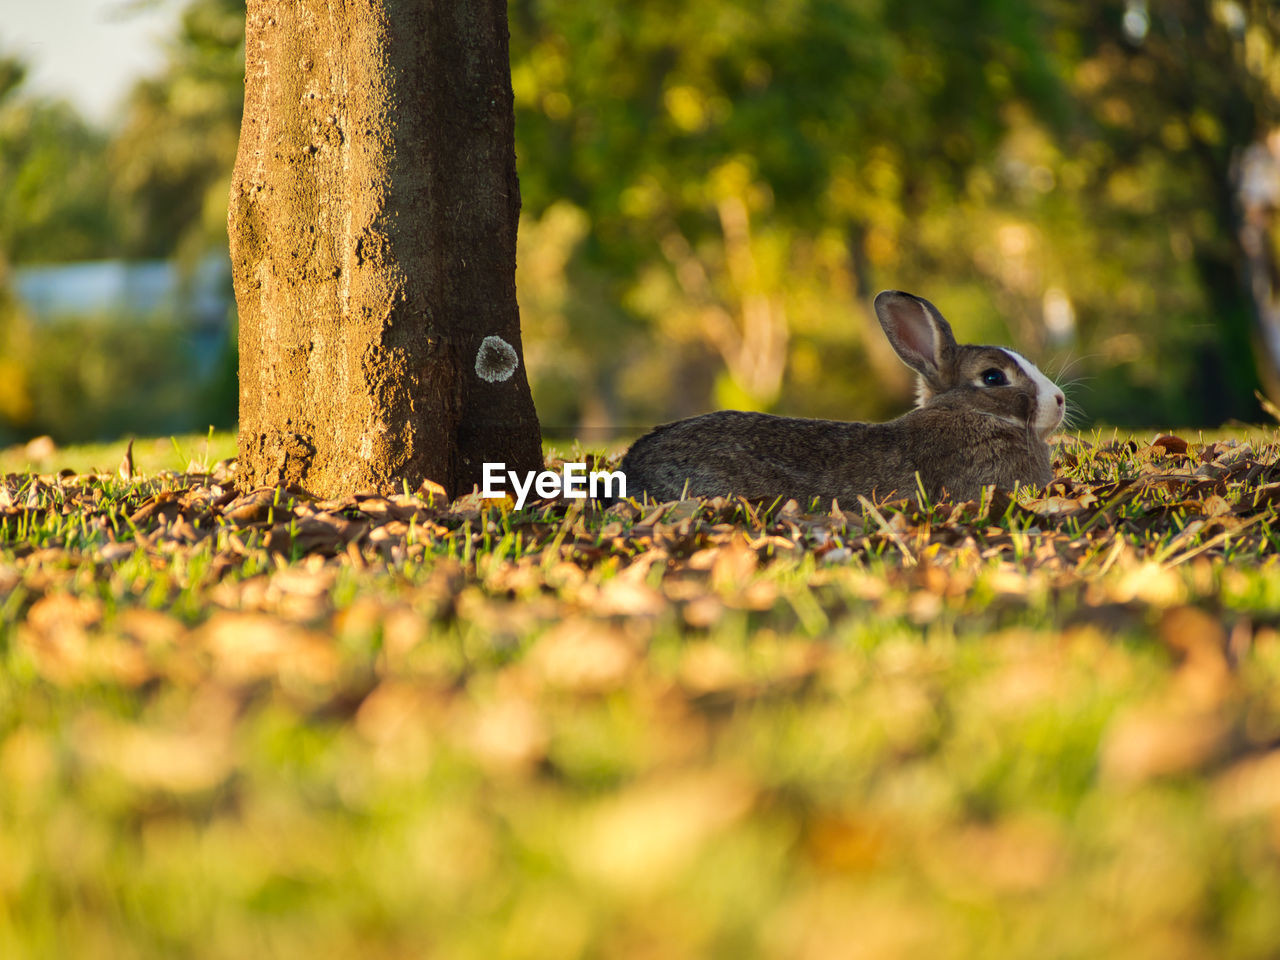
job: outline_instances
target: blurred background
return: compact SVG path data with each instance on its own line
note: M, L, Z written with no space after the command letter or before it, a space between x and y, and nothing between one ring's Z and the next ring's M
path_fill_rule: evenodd
M598 443L634 434L655 422L723 406L852 419L887 418L910 405L911 383L876 326L869 300L883 287L903 288L935 301L964 340L1009 343L1064 382L1084 424L1208 426L1262 417L1255 390L1280 401L1280 13L1273 0L892 0L509 0L518 161L524 203L517 279L530 381L547 436ZM235 315L226 256L226 193L239 130L243 71L243 3L226 0L62 0L8 13L0 34L0 444L49 433L60 443L233 425L235 416Z

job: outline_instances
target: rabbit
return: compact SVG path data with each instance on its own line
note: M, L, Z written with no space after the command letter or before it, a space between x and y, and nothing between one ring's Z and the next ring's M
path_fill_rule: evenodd
M857 502L860 496L879 501L901 498L975 500L987 484L1010 490L1019 484L1043 487L1052 479L1050 448L1045 440L1064 420L1065 394L1027 359L1004 347L957 344L949 323L930 302L908 293L889 289L876 295L875 313L895 353L918 374L917 408L886 424L793 418L750 412L718 411L658 426L631 445L621 464L629 495L663 502L690 496L740 495L751 500L796 499L801 505Z

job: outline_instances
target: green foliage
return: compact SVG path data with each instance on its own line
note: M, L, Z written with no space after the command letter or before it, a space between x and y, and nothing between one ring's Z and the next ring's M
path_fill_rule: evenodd
M882 286L916 290L939 303L965 337L1007 341L1090 382L1080 401L1087 414L1119 422L1205 422L1256 415L1248 301L1240 287L1231 158L1280 118L1280 16L1271 4L1171 3L1145 14L1145 36L1128 36L1119 4L896 3L811 2L744 6L714 2L616 7L528 1L512 5L513 61L522 185L532 223L553 204L572 204L589 227L564 259L570 305L579 284L590 309L579 319L566 309L549 326L588 346L594 365L576 372L580 412L600 395L600 382L618 383L616 405L652 416L673 416L725 401L805 413L872 416L900 410L909 387L879 343L864 304ZM1070 305L1077 320L1074 342L1054 340L1044 324L1049 302ZM530 361L540 405L556 423L573 416L564 392L548 397L538 387L553 372ZM544 322L531 296L534 335Z
M10 349L20 360L10 361L7 368L17 382L0 392L1 410L18 436L52 435L61 442L103 441L119 436L122 428L141 433L167 434L192 430L202 423L227 424L225 393L199 371L187 327L165 316L123 318L103 315L71 318L36 325L16 324L10 332Z
M915 240L920 197L933 190L949 201L960 172L990 153L1004 126L984 73L948 49L959 9L934 13L935 32L926 34L873 5L821 2L740 7L718 3L621 6L525 2L513 6L513 69L523 196L532 219L559 202L582 210L589 228L567 263L571 283L584 282L592 309L559 324L572 342L586 342L601 369L579 382L581 404L607 381L621 380L622 405L652 416L703 409L720 368L721 398L756 407L778 406L787 383L830 411L852 407L883 414L889 407L869 368L865 338L865 272L878 262L897 261L902 244ZM981 47L995 37L1031 34L1020 8L990 4L976 12L966 5L964 38ZM1022 80L1036 52L1002 43L992 56L1012 61L1002 75ZM612 309L597 309L599 286L607 288ZM622 336L629 349L599 350ZM970 104L963 117L953 109L956 99ZM845 360L837 370L816 357ZM905 393L904 376L888 374ZM653 388L670 382L676 393Z
M23 65L12 59L0 59L0 249L11 263L56 262L107 257L156 258L180 255L192 261L210 249L225 245L226 194L238 137L243 98L243 3L226 0L192 0L184 11L178 36L171 42L168 66L157 76L140 80L130 95L121 125L106 135L88 127L69 105L22 94Z
M23 95L21 64L0 60L0 265L110 258L175 258L191 271L210 250L225 249L226 194L237 141L243 94L243 4L226 0L197 0L187 5L164 72L140 82L130 96L121 125L107 135L89 128L69 106ZM232 422L235 414L235 342L223 345L213 377L196 376L185 315L61 317L54 325L31 325L6 293L0 300L0 438L50 433L63 442L119 436L122 432L164 432ZM7 272L0 270L0 287L7 285Z
M129 97L122 126L113 133L110 149L112 189L124 214L119 227L122 249L135 258L181 256L193 261L208 250L226 246L226 203L243 107L244 43L244 4L235 0L193 0L184 9L179 34L172 42L168 65L159 76L139 81Z
M187 318L163 311L143 316L108 313L57 318L35 323L15 311L3 327L4 351L0 358L0 445L49 434L61 443L104 441L129 433L172 433L190 431L204 425L227 427L234 423L236 405L235 342L212 343L192 327ZM217 354L211 361L202 355L205 350Z
M0 263L53 262L100 258L110 251L114 212L107 200L109 179L104 162L107 138L88 126L69 104L24 96L20 86L26 70L17 61L0 57Z

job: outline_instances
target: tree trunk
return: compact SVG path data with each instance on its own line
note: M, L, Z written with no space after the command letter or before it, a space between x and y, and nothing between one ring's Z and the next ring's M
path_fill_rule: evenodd
M248 0L245 111L230 195L229 233L240 328L240 482L244 487L293 483L320 497L434 481L455 497L481 482L483 461L501 461L515 471L541 468L541 440L523 365L514 276L519 197L515 168L513 107L505 0L367 0L351 5L322 0Z
M1280 262L1273 239L1280 206L1280 128L1275 128L1265 138L1244 149L1239 166L1236 186L1241 216L1239 236L1249 288L1253 298L1259 372L1268 396L1273 402L1280 402Z

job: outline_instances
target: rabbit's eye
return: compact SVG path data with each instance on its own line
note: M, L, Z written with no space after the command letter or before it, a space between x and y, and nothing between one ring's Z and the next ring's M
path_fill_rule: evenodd
M986 370L981 374L981 378L984 385L989 386L1000 386L1008 384L1008 380L1004 372L996 368L991 368Z

